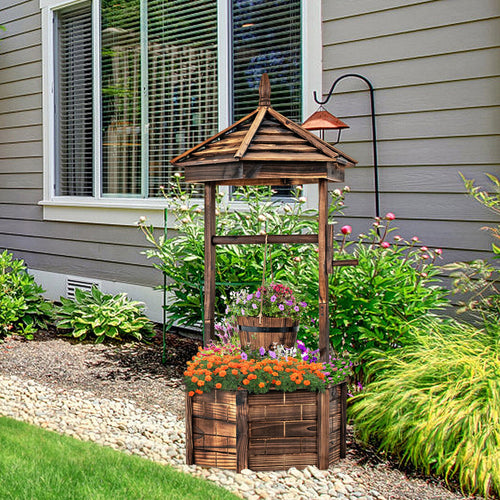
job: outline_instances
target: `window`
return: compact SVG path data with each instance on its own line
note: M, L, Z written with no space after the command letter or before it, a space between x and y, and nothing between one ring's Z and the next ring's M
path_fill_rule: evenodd
M255 108L258 101L258 84L261 72L267 71L271 79L273 107L296 121L315 110L312 90L321 90L321 0L39 0L42 14L44 109L44 184L44 219L131 225L141 214L161 222L160 186L167 186L174 173L169 160L203 140Z

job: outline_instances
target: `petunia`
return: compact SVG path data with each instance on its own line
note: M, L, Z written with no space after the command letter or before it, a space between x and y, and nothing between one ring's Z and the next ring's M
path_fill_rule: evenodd
M307 307L307 303L304 301L303 301L299 303L301 307L302 306L303 308Z
M286 307L282 304L281 303L278 307L282 312L285 308Z
M291 300L287 300L286 303L288 306L292 306L293 305L293 301Z
M241 352L241 355L240 355L242 359L246 361L248 358L247 354L245 352Z
M259 291L258 290L255 294L255 296L257 299L261 297L261 292Z
M268 352L269 356L273 359L276 359L277 357L276 353L274 351L270 351Z
M253 309L257 309L258 306L256 305L258 304L252 303L252 307Z
M263 356L265 355L266 351L264 347L260 347L259 350L260 355Z
M246 298L248 302L249 301L253 298L253 295L252 294L248 294Z
M276 295L272 295L270 299L270 301L274 303L277 299Z
M297 306L294 306L294 310L297 312L301 309Z

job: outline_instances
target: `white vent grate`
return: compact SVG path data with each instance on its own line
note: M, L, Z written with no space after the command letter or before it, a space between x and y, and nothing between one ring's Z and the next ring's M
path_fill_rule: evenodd
M77 288L86 291L90 291L92 288L92 286L96 286L99 290L101 284L89 280L79 279L72 279L68 278L66 285L66 297L69 299L75 299L75 291Z

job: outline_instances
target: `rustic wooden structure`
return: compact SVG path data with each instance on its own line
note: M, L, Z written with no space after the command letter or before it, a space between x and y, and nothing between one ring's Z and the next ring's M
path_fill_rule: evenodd
M301 391L290 393L274 391L264 394L248 394L247 390L229 391L216 390L209 393L186 398L186 464L224 468L238 471L247 468L257 471L282 470L293 466L300 469L312 465L325 469L346 455L346 382L331 387L324 393Z
M248 347L253 350L258 350L261 346L267 350L273 348L273 344L283 345L290 348L295 345L297 338L297 333L299 324L298 320L293 320L292 318L280 317L238 316L237 321L239 331L240 345L243 347Z
M271 90L268 77L265 73L261 78L259 104L256 110L210 138L172 160L172 164L184 168L186 181L192 183L205 183L205 262L204 343L209 342L214 336L215 274L216 246L226 244L302 243L317 243L319 248L319 343L321 360L326 361L329 355L328 286L328 273L333 268L332 257L333 229L328 225L328 183L344 181L344 168L356 164L353 159L271 108ZM294 185L317 183L319 194L319 227L318 234L234 236L216 236L215 231L216 185Z

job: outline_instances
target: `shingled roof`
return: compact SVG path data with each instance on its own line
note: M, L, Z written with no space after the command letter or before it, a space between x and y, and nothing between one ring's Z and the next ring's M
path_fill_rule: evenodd
M284 116L271 107L270 98L271 91L268 76L263 74L259 90L260 97L257 109L224 130L206 140L172 160L173 165L185 167L186 182L205 182L214 181L220 184L234 185L247 184L297 184L317 182L322 177L334 182L343 182L344 167L356 165L356 161Z

